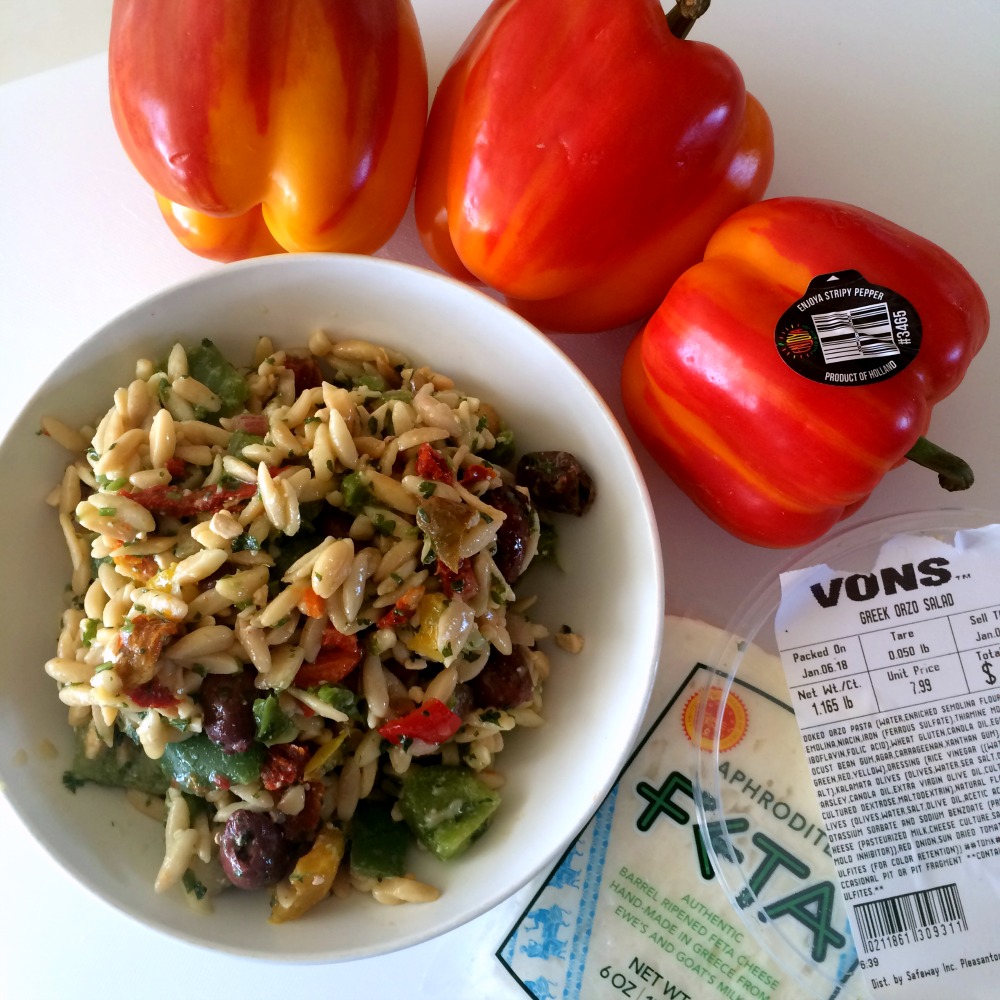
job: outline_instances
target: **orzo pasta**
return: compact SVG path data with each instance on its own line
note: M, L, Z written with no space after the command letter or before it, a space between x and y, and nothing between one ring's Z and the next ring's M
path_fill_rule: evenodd
M386 904L433 900L438 891L408 875L407 855L415 842L445 860L460 854L484 830L499 805L503 778L495 761L513 730L541 725L548 631L526 614L531 600L515 592L528 565L545 553L554 514L583 514L594 494L589 476L567 452L532 453L514 465L513 437L493 409L440 374L379 345L314 333L307 348L284 349L262 340L249 367L237 368L210 343L175 345L161 365L144 359L94 427L78 428L47 419L42 431L76 454L50 497L71 553L73 598L47 669L78 733L79 751L65 782L73 789L87 780L125 787L148 808L153 796L162 800L166 850L155 884L158 892L180 883L194 901L224 886L271 887L271 921L294 919L325 898L359 890ZM559 643L576 652L583 642L563 625Z

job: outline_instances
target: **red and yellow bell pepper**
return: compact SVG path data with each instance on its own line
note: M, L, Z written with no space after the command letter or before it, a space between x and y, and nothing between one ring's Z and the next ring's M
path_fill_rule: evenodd
M939 468L939 461L953 459L924 440L933 405L955 389L987 336L990 314L982 291L961 264L937 245L865 210L836 202L801 198L777 198L744 208L721 225L709 242L703 259L680 277L627 353L622 383L626 413L636 432L668 474L710 516L735 536L764 546L795 547L814 540L863 504L886 472L910 458L939 470L945 488L965 488L972 472L957 459L955 469ZM872 286L871 305L845 314L843 293L853 284ZM872 326L886 301L891 330Z
M185 247L201 255L223 261L283 251L373 252L389 239L405 213L412 190L428 106L427 67L416 18L407 0L114 0L109 49L109 83L113 119L127 156L154 190L166 222Z
M544 329L570 331L608 329L649 315L683 269L698 260L711 233L726 216L763 196L774 161L770 121L759 103L746 92L740 71L729 57L711 45L682 39L693 21L680 11L706 4L684 0L667 16L657 0L494 0L447 70L432 105L417 182L415 208L418 230L431 257L453 276L482 282L503 293L514 308Z

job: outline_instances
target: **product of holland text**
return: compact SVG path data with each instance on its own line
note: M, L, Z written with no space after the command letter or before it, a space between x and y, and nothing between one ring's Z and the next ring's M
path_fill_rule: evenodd
M699 705L713 672L701 664L724 635L705 623L668 616L654 705L664 705L597 813L545 881L496 954L527 994L537 1000L660 1000L803 1000L804 995L852 1000L868 995L856 984L857 960L839 893L828 883L818 904L814 885L801 872L830 865L818 806L804 761L773 735L795 729L779 662L751 648L723 711L720 777L737 804L728 823L729 842L741 861L752 866L757 898L744 900L745 907L770 906L763 918L791 926L789 933L822 959L791 970L779 966L720 886L713 864L725 864L717 843L713 861L696 818L695 790Z
M1000 888L1000 524L937 535L908 533L889 539L865 565L816 565L781 575L781 604L774 622L778 646L853 928L866 983L878 1000L997 996L1000 954L994 919Z

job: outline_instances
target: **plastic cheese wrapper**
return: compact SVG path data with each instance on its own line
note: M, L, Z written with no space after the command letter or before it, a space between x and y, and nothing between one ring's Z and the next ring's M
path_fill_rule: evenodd
M726 634L700 621L667 617L656 689L647 719L649 727L609 795L532 898L497 951L497 957L526 995L537 999L616 1000L623 997L683 1000L804 1000L808 997L867 998L822 824L819 806L793 717L780 660L753 647L743 648L739 673L727 699L720 731L719 773L728 800L725 837L698 822L696 804L699 749L709 749L713 740L697 734L715 732L714 719L699 718L700 698L711 697L710 679L726 664L709 662L726 647ZM749 889L733 898L714 867L726 864L727 851L750 874ZM798 965L774 956L765 940L775 930L801 959ZM568 764L567 780L586 780Z

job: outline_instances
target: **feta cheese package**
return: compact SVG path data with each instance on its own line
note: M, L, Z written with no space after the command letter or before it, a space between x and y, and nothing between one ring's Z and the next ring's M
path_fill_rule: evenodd
M819 809L779 660L752 646L740 648L740 670L723 701L728 635L704 623L668 616L649 726L611 792L532 898L498 950L497 957L526 995L540 1000L667 997L676 1000L778 1000L867 997ZM719 802L712 801L698 769L717 739ZM725 813L721 823L711 818L720 807ZM569 770L567 780L581 780Z

